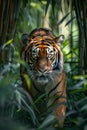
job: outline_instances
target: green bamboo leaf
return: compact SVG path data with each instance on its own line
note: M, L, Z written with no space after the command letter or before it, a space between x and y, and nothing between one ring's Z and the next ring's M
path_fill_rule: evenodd
M76 101L76 105L78 105L84 102L87 102L87 97L86 97L82 99L80 99L77 103Z
M35 109L34 110L38 111L37 107L36 107L30 94L22 88L17 88L16 94L17 96L16 95L17 99L17 100L19 104L19 108L20 108L21 102L21 97L22 97L28 101L30 106L31 106Z
M28 104L27 103L22 97L21 99L24 105L21 105L21 106L25 111L29 112L29 113L34 124L35 125L39 125L39 122L34 111L32 107Z
M86 110L87 112L87 105L85 105L79 110L81 111L85 111Z
M66 113L66 117L70 117L68 116L75 114L77 112L74 110L72 110Z
M80 80L78 79L82 80L86 78L87 78L87 75L78 75L77 77L77 75L73 77L75 80Z
M46 94L42 94L42 95L38 97L35 101L35 104L39 102L40 101L42 101L40 100L46 96Z
M6 44L8 45L12 43L13 41L13 39L10 39L9 42L8 40Z
M49 115L43 122L39 128L39 129L44 128L52 124L57 121L57 120L54 115Z
M7 45L9 45L13 43L13 39L11 39L5 43L2 47L3 50Z
M27 84L29 90L31 89L30 85L31 87L30 83L30 80L28 75L27 74L23 74L23 76Z

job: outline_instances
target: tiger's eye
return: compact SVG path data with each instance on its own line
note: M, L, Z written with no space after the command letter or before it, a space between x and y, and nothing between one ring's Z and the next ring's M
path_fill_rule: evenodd
M47 48L47 58L50 59L53 57L54 53L54 52L53 48Z
M36 48L34 49L33 47L32 52L32 57L35 59L37 59L39 50L40 49Z

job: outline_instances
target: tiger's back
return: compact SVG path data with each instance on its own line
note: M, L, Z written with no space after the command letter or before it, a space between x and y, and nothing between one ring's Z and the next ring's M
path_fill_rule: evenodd
M48 108L53 105L58 103L60 104L54 111L55 116L58 118L60 124L62 125L64 121L65 112L66 110L66 106L62 103L66 102L66 80L64 68L64 64L63 55L60 45L63 41L63 35L58 36L60 37L55 37L55 36L50 30L41 28L40 29L36 29L29 34L31 35L23 34L22 38L22 42L26 45L23 48L21 55L22 60L23 60L26 62L27 66L26 70L21 64L21 76L23 83L24 88L33 96L31 97L36 97L34 96L38 94L36 93L46 93L46 94L49 98L48 105L47 103ZM25 80L25 79L24 75L28 75L31 81L31 85L29 90L29 88ZM61 98L55 98L59 96Z

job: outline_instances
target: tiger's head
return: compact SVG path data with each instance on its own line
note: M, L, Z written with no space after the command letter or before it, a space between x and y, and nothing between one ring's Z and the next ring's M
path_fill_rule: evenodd
M37 83L38 84L43 84L43 85L47 84L50 80L53 74L55 78L56 73L58 76L63 70L63 56L60 45L63 41L64 37L65 36L61 35L57 37L49 30L47 29L39 28L41 29L36 29L29 34L31 35L23 34L22 37L22 41L25 45L23 50L22 57L28 65L28 67L27 71L31 79Z

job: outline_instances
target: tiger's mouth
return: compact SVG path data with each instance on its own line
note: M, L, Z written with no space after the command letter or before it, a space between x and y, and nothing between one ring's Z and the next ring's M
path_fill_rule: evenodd
M36 79L37 83L42 84L46 84L50 81L49 80L48 76L40 75L42 76L37 76Z

